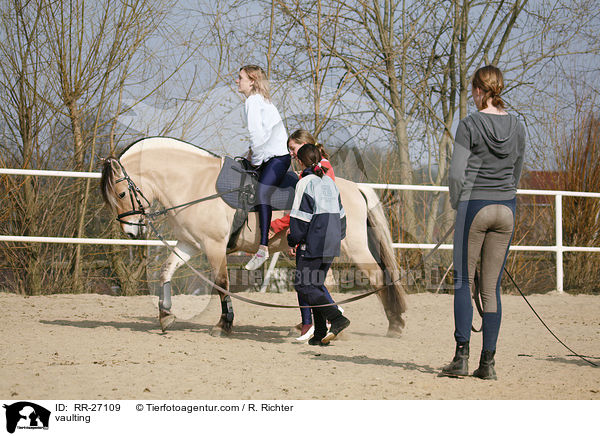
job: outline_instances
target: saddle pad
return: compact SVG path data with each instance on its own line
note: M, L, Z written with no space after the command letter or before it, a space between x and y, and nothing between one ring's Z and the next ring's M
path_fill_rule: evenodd
M229 157L225 157L221 171L217 179L216 186L218 194L235 189L244 187L250 184L253 185L255 193L258 182L256 176L250 174L240 161L237 161ZM288 210L292 207L296 185L298 181L298 177L292 170L285 175L281 185L274 188L270 199L270 203L274 210ZM237 209L243 207L243 203L240 190L222 195L223 200L230 206ZM255 211L255 203L248 204L250 211Z

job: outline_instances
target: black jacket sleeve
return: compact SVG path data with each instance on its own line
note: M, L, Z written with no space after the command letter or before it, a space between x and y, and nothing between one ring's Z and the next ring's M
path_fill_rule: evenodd
M290 220L290 232L287 237L289 247L294 247L306 240L306 236L308 233L310 222L303 221L299 219L291 217Z

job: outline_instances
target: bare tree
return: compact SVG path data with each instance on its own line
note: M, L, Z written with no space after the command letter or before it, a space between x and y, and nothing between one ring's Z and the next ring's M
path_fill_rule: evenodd
M48 108L39 96L43 91L45 85L41 74L47 66L40 54L41 14L39 10L20 0L7 1L1 15L0 44L0 120L4 125L4 133L0 147L0 160L4 165L8 164L27 169L35 168L43 158L43 148L41 144L41 132L47 128L50 114ZM22 178L4 178L3 203L9 215L4 222L19 233L28 236L36 236L43 225L42 217L43 213L38 180L29 175ZM23 279L16 278L20 292L38 292L42 287L43 268L40 247L36 245L28 245L22 250L8 248L6 258L11 260L16 271L23 271Z
M526 0L502 1L424 1L410 2L386 0L343 0L328 2L325 8L318 0L311 3L277 0L278 5L299 30L296 34L306 33L304 60L317 59L321 65L327 65L329 73L339 78L339 87L352 87L357 93L368 97L374 111L373 124L388 136L394 145L397 162L397 182L413 184L415 168L426 163L429 183L442 184L446 176L453 140L452 131L457 119L467 116L470 76L476 68L485 64L497 64L506 72L509 97L528 87L542 93L544 85L536 76L541 69L559 58L597 51L598 47L587 43L592 33L589 29L598 27L597 13L588 2L583 1L576 5L560 1L536 3L530 6ZM432 237L440 205L441 195L433 196L425 222L414 214L416 196L405 192L401 197L404 229L410 234ZM319 77L314 62L296 63L297 77ZM327 20L328 31L323 32L318 24ZM512 107L527 114L527 109Z
M132 77L131 69L137 67L131 62L144 62L137 51L161 22L164 12L165 3L142 0L87 2L80 0L64 0L50 3L39 1L38 6L42 14L42 22L45 32L49 73L53 94L57 99L46 100L55 110L60 111L69 122L72 134L73 154L72 166L76 171L91 170L95 167L95 156L99 129L108 121L104 117L109 113L115 98L124 87L126 79ZM83 237L85 230L91 184L89 180L82 184L77 184L75 205L77 209L74 231L76 237ZM81 287L82 246L76 245L73 267L73 278L74 288Z

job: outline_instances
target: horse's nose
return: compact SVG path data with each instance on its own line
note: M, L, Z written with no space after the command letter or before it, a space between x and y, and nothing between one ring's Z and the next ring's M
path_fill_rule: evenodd
M132 232L127 232L126 235L131 239L135 239L136 237L136 235Z

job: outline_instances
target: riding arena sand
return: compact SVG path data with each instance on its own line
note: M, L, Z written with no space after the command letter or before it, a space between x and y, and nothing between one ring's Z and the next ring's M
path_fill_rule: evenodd
M213 337L209 332L220 316L220 305L215 296L175 296L173 309L179 320L165 333L161 332L157 318L156 296L118 297L94 294L21 297L14 294L0 293L0 305L4 308L0 331L4 340L1 355L0 397L6 399L105 399L203 399L210 400L257 399L297 400L304 399L380 399L416 400L423 399L498 399L521 400L600 399L600 369L572 355L549 334L520 296L503 295L503 317L496 357L497 381L484 381L473 377L457 378L437 377L440 369L454 354L452 295L426 293L408 295L407 325L401 338L386 338L387 322L381 305L375 296L345 305L345 313L353 324L327 348L296 343L289 329L300 320L298 310L265 308L234 300L234 332L228 337ZM527 297L551 330L574 350L600 366L600 296L553 293ZM239 295L271 303L292 305L297 302L295 293L253 293ZM481 348L481 333L474 333L471 342L470 370L476 369ZM333 298L340 301L349 295L334 293ZM482 321L475 313L476 327Z

